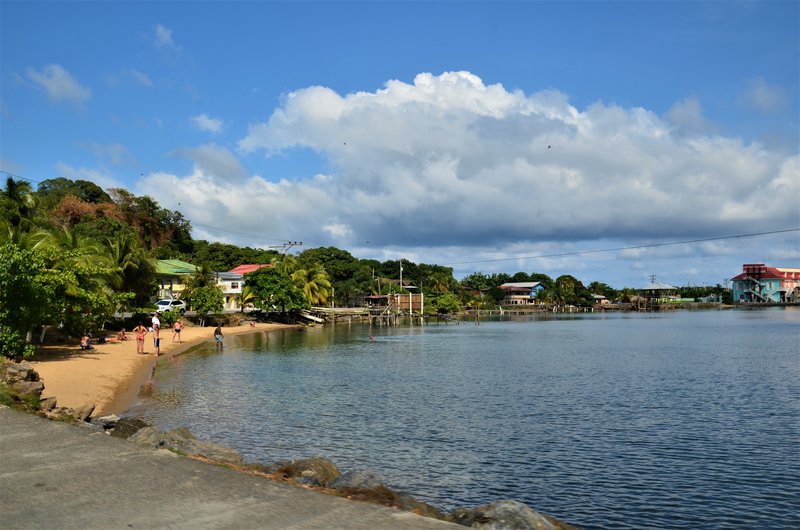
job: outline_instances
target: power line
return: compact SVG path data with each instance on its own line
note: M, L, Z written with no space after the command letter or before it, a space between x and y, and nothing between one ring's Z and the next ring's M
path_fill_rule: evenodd
M609 252L669 246L694 243L716 241L732 239L754 237L784 233L800 231L800 228L786 229L746 234L741 234L697 239L640 245L603 249L578 251L562 253L540 255L534 256L523 256L508 258L503 258L447 263L443 265L460 265L509 261L548 258L561 257Z

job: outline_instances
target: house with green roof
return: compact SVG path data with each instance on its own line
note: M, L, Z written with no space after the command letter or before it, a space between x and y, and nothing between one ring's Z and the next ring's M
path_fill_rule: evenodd
M189 263L175 259L169 260L157 260L156 273L158 289L158 299L179 299L186 288L186 282L187 278L198 270L198 267Z

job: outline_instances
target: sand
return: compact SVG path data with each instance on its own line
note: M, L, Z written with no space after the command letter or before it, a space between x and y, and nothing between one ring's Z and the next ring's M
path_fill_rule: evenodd
M133 340L123 341L112 340L104 344L94 344L94 349L86 351L77 346L54 345L41 347L31 362L45 384L45 388L42 397L56 397L58 407L76 408L93 403L96 407L93 415L116 414L122 413L134 404L142 386L149 382L158 359L173 357L202 342L213 342L214 327L184 327L181 333L181 343L173 342L172 329L161 330L161 356L155 354L152 333L146 335L144 352L148 355L141 355L136 353L136 341L132 333L127 334ZM246 322L241 326L222 328L225 337L245 333L261 333L295 326L280 324L257 323L253 327ZM117 332L109 332L107 337L114 337Z

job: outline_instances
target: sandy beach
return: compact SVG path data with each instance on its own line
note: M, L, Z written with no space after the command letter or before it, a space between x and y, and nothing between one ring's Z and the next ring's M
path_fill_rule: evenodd
M145 342L145 355L137 354L135 337L129 331L128 336L134 340L120 341L113 340L104 344L95 344L92 350L81 350L78 345L50 345L41 347L31 362L45 384L45 389L41 397L56 397L58 406L75 408L88 404L96 405L94 415L99 415L123 412L134 404L141 387L149 381L157 360L175 356L202 342L213 342L214 327L185 327L181 333L181 343L173 342L172 329L161 330L161 355L157 356L154 351L152 333L148 333ZM246 323L241 326L223 328L224 337L246 333L263 333L296 326L280 324L256 323L253 327ZM108 332L107 337L115 337L117 332Z

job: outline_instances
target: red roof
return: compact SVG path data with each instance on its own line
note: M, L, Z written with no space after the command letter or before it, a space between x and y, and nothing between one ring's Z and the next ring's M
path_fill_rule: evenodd
M236 267L227 272L243 275L254 271L264 267L272 267L272 264L244 264Z
M800 279L800 270L796 269L785 269L765 266L764 264L747 264L743 265L743 272L730 279L732 280L738 280L750 277L761 279Z

